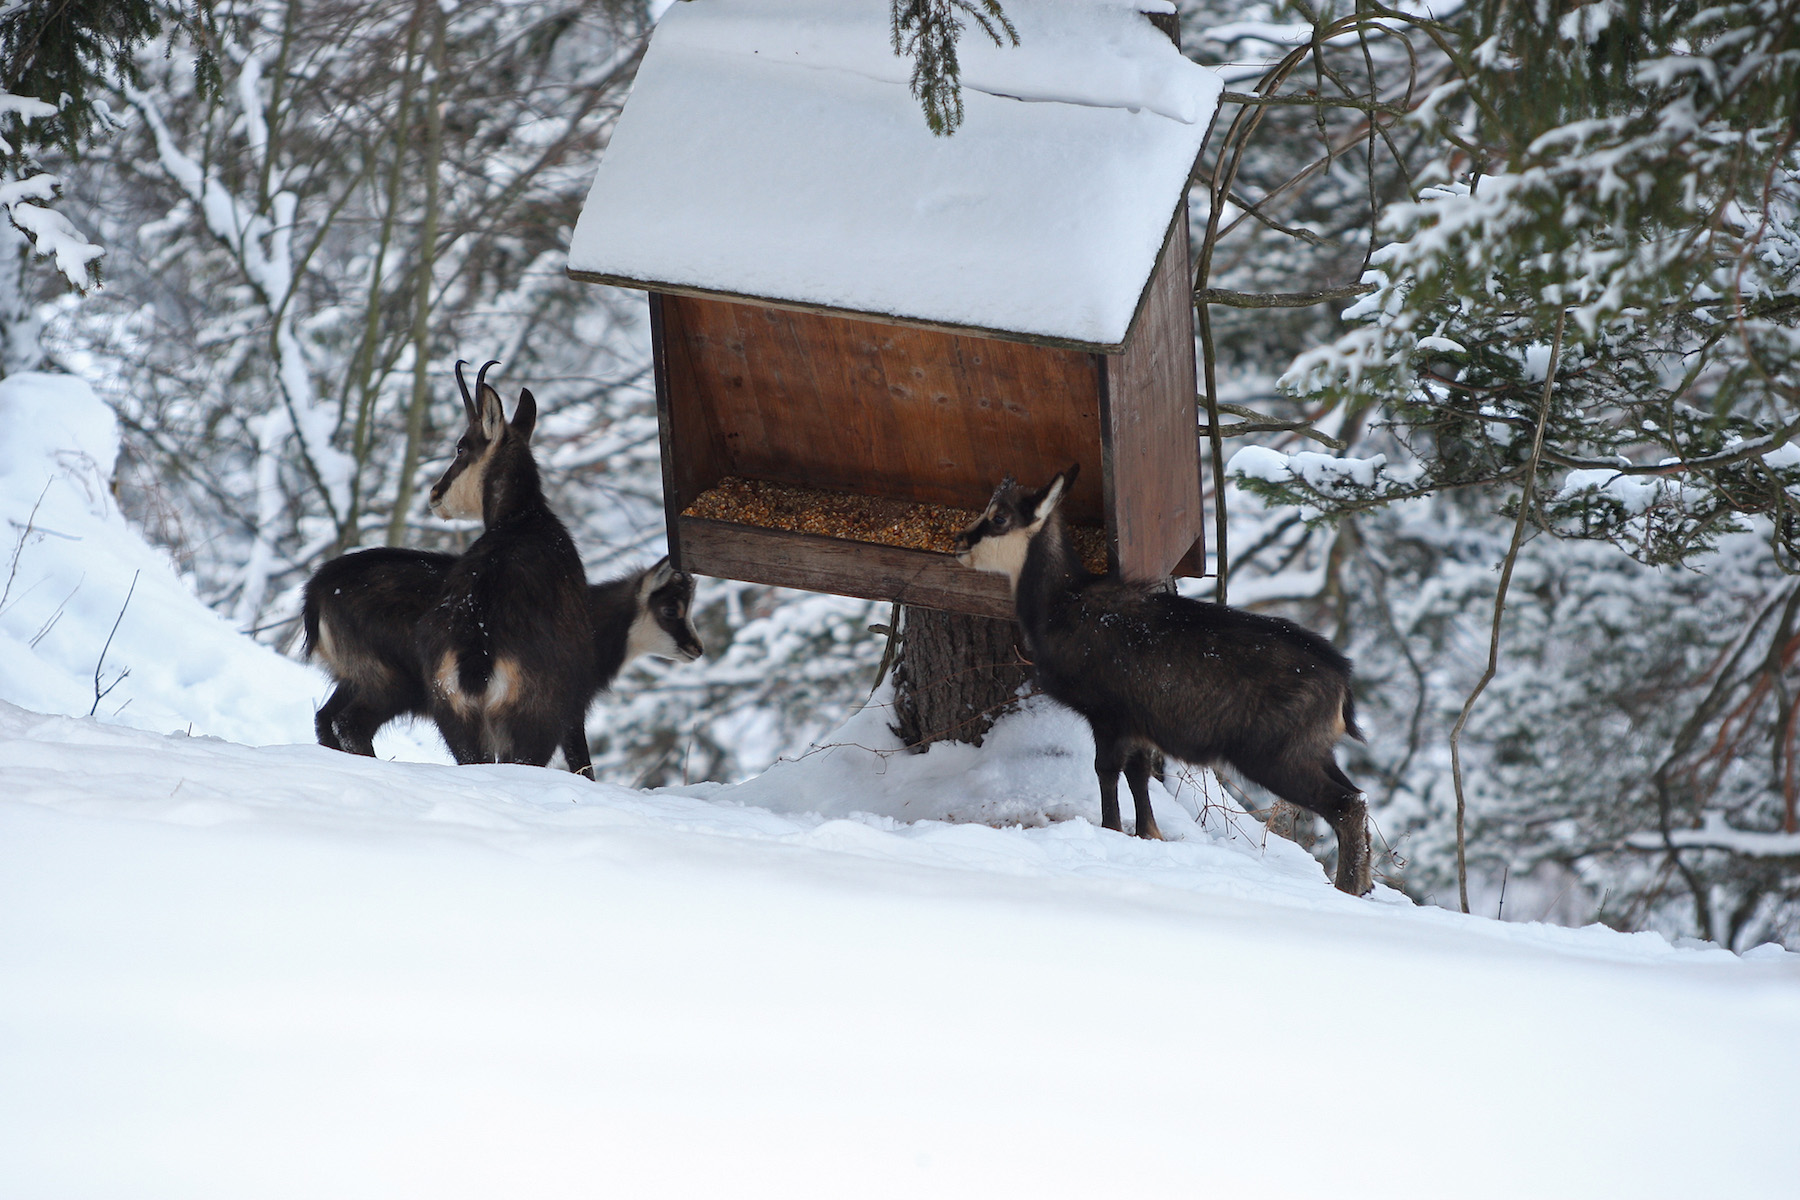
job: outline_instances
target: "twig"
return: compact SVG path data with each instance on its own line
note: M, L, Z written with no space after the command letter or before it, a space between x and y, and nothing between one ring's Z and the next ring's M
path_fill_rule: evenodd
M7 578L4 589L0 589L0 613L5 610L6 602L15 579L24 546L35 526L35 516L49 488L56 481L53 475L46 483L35 503L19 536L12 554Z
M1237 308L1254 309L1307 307L1351 298L1373 292L1376 285L1365 283L1357 283L1305 292L1259 293L1216 288L1202 288L1195 291L1194 299L1197 304L1217 304Z
M1466 805L1460 754L1460 737L1475 703L1496 674L1505 601L1527 521L1535 478L1542 456L1543 442L1566 321L1566 311L1559 314L1544 385L1529 465L1524 475L1515 529L1504 563L1495 601L1486 670L1465 702L1450 736L1453 781L1456 801L1455 820L1456 858L1460 907L1464 914L1470 911L1468 901L1465 826Z
M95 697L89 716L95 715L99 702L130 674L130 669L126 668L112 683L102 690L100 684L104 659L134 593L140 572L135 572L127 594L97 661L93 676Z

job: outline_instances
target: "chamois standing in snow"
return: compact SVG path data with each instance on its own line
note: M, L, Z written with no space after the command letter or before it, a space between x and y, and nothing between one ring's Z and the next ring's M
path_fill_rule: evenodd
M455 369L468 423L449 467L430 491L430 508L441 517L481 517L486 531L448 568L443 593L419 621L415 643L427 688L428 710L458 763L512 762L543 766L570 730L581 723L594 688L586 578L573 540L547 503L529 443L536 421L535 398L524 388L508 423L499 393L484 381L491 361L478 372L475 397L467 390L460 359ZM573 771L591 771L584 738L564 749Z
M1371 870L1365 801L1334 760L1334 746L1346 734L1362 739L1355 723L1348 660L1323 637L1286 620L1179 597L1109 576L1093 576L1081 563L1058 508L1079 468L1072 466L1039 491L1025 491L1010 477L1001 483L983 514L957 537L956 552L965 565L1009 576L1028 654L1044 692L1080 713L1092 727L1104 828L1121 831L1117 777L1124 772L1135 803L1138 836L1159 838L1146 787L1156 750L1197 765L1223 761L1281 798L1324 817L1336 834L1339 852L1335 886L1357 896L1371 889Z
M415 549L373 548L344 555L323 565L306 586L303 613L306 656L320 658L337 686L315 718L320 745L372 757L375 732L401 715L425 716L429 708L428 690L415 645L419 621L441 596L454 556ZM704 652L689 615L695 586L692 577L672 570L666 557L654 565L587 588L594 658L593 695L609 687L623 667L641 654L691 662ZM584 723L564 732L564 754L574 771L586 742Z

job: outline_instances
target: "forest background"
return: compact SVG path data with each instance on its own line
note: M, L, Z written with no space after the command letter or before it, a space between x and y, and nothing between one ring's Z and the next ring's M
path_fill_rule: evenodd
M1224 75L1228 93L1190 195L1207 405L1209 550L1226 577L1183 586L1325 630L1356 659L1365 744L1346 749L1346 769L1368 789L1385 879L1419 898L1509 917L1697 935L1735 946L1800 937L1799 586L1800 279L1800 6L1789 0L1659 8L1616 0L1420 7L1181 0L1183 51ZM357 544L464 545L470 530L426 515L418 496L462 410L448 379L456 358L502 360L501 379L534 389L547 482L597 577L661 553L660 469L643 297L567 281L564 247L652 24L639 0L385 5L241 0L212 7L122 5L149 17L121 34L80 129L8 70L0 113L0 373L52 368L83 376L111 403L127 435L116 484L121 504L215 608L267 643L292 648L301 584L322 560ZM712 653L692 667L640 666L593 722L601 777L641 785L750 776L837 726L868 696L887 644L888 605L706 579L696 618ZM910 29L979 35L987 0L920 0ZM0 40L46 5L0 3Z

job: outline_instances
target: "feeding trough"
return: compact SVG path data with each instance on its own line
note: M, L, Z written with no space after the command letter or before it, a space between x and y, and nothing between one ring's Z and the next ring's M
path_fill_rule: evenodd
M960 41L965 121L952 138L931 135L906 84L911 63L890 52L887 0L711 0L672 6L654 35L573 237L568 270L575 279L648 290L671 557L686 571L993 616L1012 615L1004 579L963 569L948 553L953 532L983 506L1000 474L1042 479L1077 461L1082 481L1064 507L1092 564L1148 579L1202 560L1192 324L1185 199L1189 174L1219 94L1216 76L1185 59L1139 6L1100 0L1008 5L1021 44L996 48L972 27Z

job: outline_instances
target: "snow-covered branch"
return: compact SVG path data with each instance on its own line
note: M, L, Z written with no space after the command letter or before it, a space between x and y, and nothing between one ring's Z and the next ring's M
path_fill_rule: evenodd
M1642 832L1629 835L1625 842L1635 850L1656 851L1671 847L1678 849L1715 849L1752 858L1800 858L1800 833L1767 832L1744 830L1731 826L1722 812L1709 811L1704 814L1700 828L1671 830L1666 841L1659 832Z
M55 175L39 172L17 180L0 177L0 210L29 238L38 256L53 258L57 268L74 288L84 292L99 284L97 261L105 254L104 248L89 241L64 215L45 206L60 192L61 180ZM0 92L0 118L15 116L27 122L55 116L55 106L33 98ZM14 147L0 137L0 155L12 154Z
M336 422L334 411L320 403L302 342L295 328L295 294L300 282L293 255L293 235L299 204L296 194L280 186L280 171L262 173L270 182L270 194L247 198L237 195L182 148L150 94L127 84L123 92L151 130L161 169L199 209L208 232L228 250L265 310L270 323L283 410L256 418L258 452L264 461L257 467L257 534L236 612L239 621L253 621L266 593L268 576L275 569L272 526L285 509L278 491L278 456L289 432L297 435L306 466L334 522L349 510L353 460L331 444ZM235 93L258 158L270 153L269 132L256 83L261 79L260 59L250 51L238 52L243 81Z

